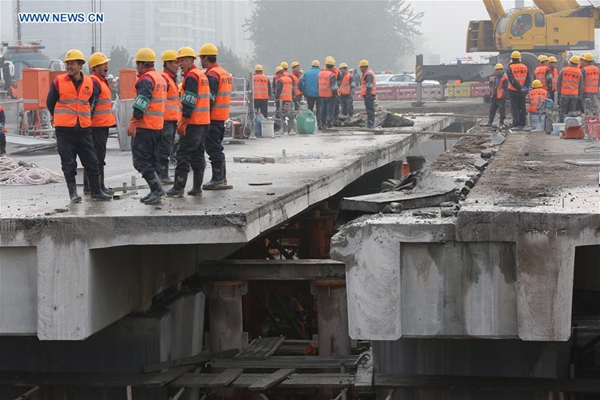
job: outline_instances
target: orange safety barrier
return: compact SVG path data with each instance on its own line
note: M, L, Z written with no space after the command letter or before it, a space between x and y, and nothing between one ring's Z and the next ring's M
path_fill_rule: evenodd
M121 99L134 99L135 95L135 83L137 80L137 71L132 69L123 69L119 71L119 95Z
M378 87L377 90L377 96L378 100L382 101L389 100L396 100L397 98L397 87Z
M470 97L484 97L485 95L489 95L491 91L489 85L485 83L473 83L472 82L471 87Z
M396 99L399 100L415 100L417 97L417 87L415 86L400 86L399 85Z
M441 99L444 97L443 94L443 89L441 85L437 85L433 86L423 86L423 89L422 93L423 99Z

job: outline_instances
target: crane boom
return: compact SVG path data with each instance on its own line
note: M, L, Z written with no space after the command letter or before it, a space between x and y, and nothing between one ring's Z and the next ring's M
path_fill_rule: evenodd
M504 13L504 9L500 1L501 0L483 0L485 6L492 22L493 22L494 25L500 18Z

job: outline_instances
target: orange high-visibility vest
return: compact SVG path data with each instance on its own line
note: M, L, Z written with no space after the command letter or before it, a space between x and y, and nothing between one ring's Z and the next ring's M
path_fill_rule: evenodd
M266 100L269 98L268 85L268 77L262 73L255 73L253 77L254 93L254 100Z
M560 94L567 96L579 96L579 84L582 77L581 71L579 68L571 66L565 66L561 71L562 76L561 89Z
M547 90L549 89L547 83L546 76L549 69L549 67L544 65L540 65L534 70L535 79L540 80L543 89Z
M558 77L559 72L557 68L553 68L552 70L551 68L552 80L552 85L553 91L556 91L557 89Z
M292 101L292 95L293 83L292 79L288 76L283 76L278 79L281 81L283 86L280 95L279 100L284 101Z
M92 127L111 127L116 126L116 119L112 111L111 100L111 90L106 81L103 77L99 76L94 73L89 77L100 86L100 93L92 118Z
M188 123L195 125L209 125L211 120L210 115L210 89L208 79L202 70L198 68L193 68L188 72L188 76L191 75L195 76L198 82L198 91L195 105Z
M503 74L498 82L498 85L494 88L495 94L495 98L498 99L502 99L504 95L504 85L503 87L504 82L508 80L508 77L504 74ZM495 83L495 79L494 77L494 81Z
M292 73L293 78L295 78L295 91L296 96L300 96L303 94L301 90L299 89L298 84L299 81L302 76L302 73L297 73L299 74Z
M298 84L299 80L297 76L295 74L291 73L289 75L290 79L291 78L293 86L295 96L298 96L302 93L299 91Z
M596 94L599 92L600 76L600 71L597 66L591 65L587 65L583 68L585 72L584 87L584 93L589 93Z
M143 117L137 123L137 127L152 130L162 130L164 126L164 117L166 105L167 89L165 80L158 72L153 69L151 69L139 77L135 84L136 85L140 80L148 78L150 79L153 85L152 97ZM134 85L134 96L137 97L137 90Z
M368 75L372 76L372 83L371 94L376 94L376 80L374 72L371 69L367 69L363 74L361 80L361 93L360 93L363 97L367 95L367 89L366 76Z
M68 74L63 74L54 79L54 84L59 94L59 99L54 110L54 127L76 127L78 120L80 128L87 128L91 127L91 107L89 100L93 93L93 80L88 76L83 75L83 80L78 89L75 88L75 85Z
M530 91L529 94L530 103L529 106L529 112L536 113L540 112L537 108L542 105L543 101L548 98L548 91L542 88L538 88Z
M351 95L352 93L352 88L351 84L352 80L352 74L348 72L349 73L346 73L342 79L342 81L339 90L339 94L342 95Z
M178 92L178 88L176 82L168 72L164 71L161 74L167 84L167 92L165 112L164 121L175 121L179 122L181 118L181 107L179 101Z
M229 111L232 88L233 88L231 74L219 66L215 66L209 70L216 72L219 76L219 81L218 92L212 105L210 114L211 120L218 121L224 121L228 119L230 110Z
M328 98L333 96L331 82L331 77L335 75L331 70L327 69L323 69L318 75L318 83L319 97L324 98Z
M522 86L524 86L526 78L528 74L528 70L526 66L520 63L512 63L507 67L511 70L512 74L518 83ZM512 91L518 91L509 81L509 85L508 89Z

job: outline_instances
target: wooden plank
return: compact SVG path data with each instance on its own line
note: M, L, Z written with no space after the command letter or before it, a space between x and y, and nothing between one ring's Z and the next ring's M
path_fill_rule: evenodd
M356 356L273 356L265 360L239 359L230 358L228 359L215 360L212 364L214 368L233 368L256 369L275 369L288 368L293 365L298 370L307 369L339 369L342 364L345 364L347 368L353 366L357 358Z
M345 280L345 263L332 260L324 260L224 260L203 262L199 265L198 272L199 277L210 280L325 280L331 279L336 280Z
M263 391L269 389L269 388L278 384L286 379L290 375L295 372L295 369L281 369L277 371L256 381L247 388L252 391Z
M295 373L287 377L289 378L280 383L278 387L283 388L321 388L347 388L352 387L355 383L355 379L352 374L336 373L308 374L303 374Z
M238 368L236 369L228 369L221 373L215 376L206 386L208 388L213 388L226 387L228 386L243 373L243 369Z
M245 349L242 352L235 356L235 358L240 359L242 358L247 359L256 359L263 360L268 358L276 352L285 340L284 335L279 337L260 337L256 339Z
M179 388L183 387L190 388L202 388L206 387L212 380L216 375L209 373L186 373L171 383L169 386Z
M234 349L211 354L209 351L205 351L197 355L159 363L147 365L143 367L143 373L148 373L155 372L175 367L200 364L211 360L232 357L238 353L238 350Z

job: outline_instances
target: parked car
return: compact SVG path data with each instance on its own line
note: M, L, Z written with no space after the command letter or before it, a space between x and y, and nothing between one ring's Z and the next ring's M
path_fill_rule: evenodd
M377 80L377 87L394 86L401 86L416 85L417 83L416 78L414 74L406 73L402 73L389 76L385 79L381 81ZM430 80L423 81L423 86L432 86L439 85L439 82Z

